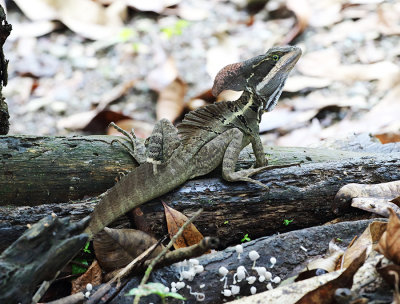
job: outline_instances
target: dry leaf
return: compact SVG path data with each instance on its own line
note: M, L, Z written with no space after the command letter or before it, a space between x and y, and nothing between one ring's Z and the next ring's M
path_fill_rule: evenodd
M398 214L400 214L400 210L399 206L398 206L387 199L375 198L368 198L362 197L364 198L353 198L352 201L351 206L355 208L359 208L359 209L378 214L384 217L389 217L390 214L389 209L391 208Z
M392 182L376 184L359 184L353 183L343 186L337 193L334 199L334 202L332 206L333 211L336 213L341 209L345 209L349 207L353 198L366 198L371 197L380 198L384 198L389 200L399 196L400 192L400 181L394 181Z
M307 124L308 133L310 133L311 129L308 125L308 122L317 114L317 110L299 111L291 111L293 110L288 108L284 108L279 105L278 106L273 113L267 112L263 114L263 118L260 123L259 127L261 132L263 132L279 128L286 131L294 129L299 129L299 127Z
M357 81L365 81L378 80L378 85L380 90L386 90L394 85L399 80L400 70L399 66L389 61L383 61L371 64L355 64L345 65L341 64L339 51L331 47L331 48L304 54L296 67L304 75L315 77L324 77L328 79L337 80L349 83Z
M157 121L165 118L172 122L173 122L182 114L184 107L184 98L186 93L187 87L186 83L178 77L159 92L159 96L157 101L156 112Z
M292 92L290 93L299 92L305 90L319 89L327 87L332 84L332 80L327 78L314 77L302 76L293 76L288 78L285 84L284 89L285 92Z
M99 264L95 259L86 272L76 279L71 282L72 286L72 288L71 293L74 294L81 291L85 290L88 283L91 283L93 286L100 285L102 281L102 271Z
M42 0L31 0L29 1L19 0L14 1L29 19L36 21L42 21L59 20L72 30L85 37L91 39L103 39L116 36L120 31L123 25L123 21L126 9L126 6L121 2L117 1L106 8L100 4L89 0L54 0L50 1Z
M94 117L88 121L81 121L86 123L86 124L82 129L82 131L86 132L90 132L92 134L103 134L106 132L107 128L111 122L118 122L119 120L126 119L130 119L132 118L128 116L121 113L109 110L103 110L97 113L96 113ZM71 117L68 118L71 119ZM85 113L80 113L83 114ZM89 115L88 118L90 117Z
M384 266L382 266L382 261L378 261L380 262L375 266L377 271L390 286L394 286L396 282L396 280L395 276L393 272L397 273L398 278L400 278L400 265L393 264L389 264ZM397 283L400 288L399 280Z
M179 229L184 223L188 221L188 218L180 212L168 206L166 203L162 202L165 210L166 220L167 222L168 232L171 238L177 233ZM194 225L195 224L190 224L183 232L181 236L178 238L174 244L174 248L177 249L186 247L197 244L204 238L202 235Z
M215 97L212 94L211 88L207 90L202 92L192 98L186 103L186 107L187 107L189 111L195 110L206 105L215 101Z
M13 24L13 28L9 37L10 41L16 40L21 38L34 37L39 37L47 34L62 26L59 22L49 21L43 20L45 21L35 21L27 23L17 23Z
M150 88L158 92L162 91L165 87L172 83L178 76L178 72L172 57L164 59L166 60L163 63L158 65L155 69L151 71L146 78L147 83ZM162 57L164 55L159 55Z
M331 281L330 281L305 295L298 301L297 300L296 304L329 304L334 303L334 294L337 288L351 288L353 281L353 276L357 271L363 264L366 258L366 251L363 251L349 266L339 277Z
M392 132L388 133L374 134L374 136L378 138L382 144L398 142L400 142L400 133L397 133Z
M239 55L237 49L234 45L232 41L225 37L226 38L214 47L210 48L207 52L206 56L207 60L206 69L210 77L214 79L218 72L227 65L234 63L239 61Z
M124 267L153 244L157 242L157 240L146 233L135 229L115 229L105 228L103 232L98 234L93 242L96 258L103 269L108 272ZM154 257L156 255L163 249L157 248L150 257Z
M165 10L165 8L179 4L182 0L153 0L149 1L137 0L126 0L127 5L128 5L140 11L152 11L158 13L160 13Z
M296 18L296 24L286 36L281 44L288 44L301 34L307 28L312 11L308 0L286 0L286 6L295 14Z
M362 252L366 251L367 256L371 251L373 247L379 240L384 232L386 228L387 223L385 222L374 221L368 225L368 226L362 234L351 246L351 247L347 249L342 258L342 262L338 264L338 269L343 269L348 267L353 261L359 257Z
M389 209L391 214L389 218L389 222L388 222L386 231L383 234L381 238L377 247L377 251L381 253L387 258L395 263L395 264L400 265L400 221L398 217L395 212L391 209Z
M134 80L129 80L112 88L112 89L105 92L97 103L97 109L100 111L105 109L112 104L122 97L128 94L130 91L135 85L137 81L138 80L132 79Z

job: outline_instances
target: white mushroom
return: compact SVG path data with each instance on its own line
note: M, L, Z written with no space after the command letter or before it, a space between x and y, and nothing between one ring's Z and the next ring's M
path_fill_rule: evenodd
M243 246L239 244L240 245L236 245L235 247L236 251L238 254L238 259L240 259L241 252L242 254L243 252Z
M252 268L254 268L256 263L256 260L259 259L260 256L257 251L253 250L249 252L249 258L253 261L253 265Z

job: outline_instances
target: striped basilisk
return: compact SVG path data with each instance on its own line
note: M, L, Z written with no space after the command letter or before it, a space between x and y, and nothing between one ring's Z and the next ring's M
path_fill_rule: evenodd
M207 174L222 164L222 177L228 181L244 181L267 187L260 182L251 178L254 174L269 169L259 134L259 124L263 112L272 110L277 103L288 75L300 57L302 51L296 46L273 47L264 54L245 61L229 65L222 69L215 78L212 92L215 97L225 90L243 91L241 95L236 101L221 101L190 112L176 128L167 120L162 120L157 123L145 146L133 137L132 138L134 144L133 155L140 165L121 180L105 194L92 213L90 224L85 231L91 237L118 217L132 209L152 199L167 193L190 179ZM256 160L256 167L235 172L235 167L240 151L251 142Z

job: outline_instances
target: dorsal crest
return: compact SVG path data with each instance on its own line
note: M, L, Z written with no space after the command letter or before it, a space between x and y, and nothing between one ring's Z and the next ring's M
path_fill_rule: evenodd
M177 126L178 130L178 134L183 142L187 142L189 139L200 136L202 131L209 132L216 132L222 126L225 119L224 115L229 109L228 104L230 103L225 101L216 103L197 109L186 114L182 122Z

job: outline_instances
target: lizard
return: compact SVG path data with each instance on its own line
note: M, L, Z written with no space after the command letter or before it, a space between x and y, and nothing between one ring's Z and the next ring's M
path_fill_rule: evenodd
M150 137L146 141L145 145L132 136L133 146L133 154L139 165L108 190L92 212L89 225L85 231L91 238L115 219L132 209L141 205L174 189L190 179L207 174L222 164L222 178L228 181L240 181L251 182L263 187L269 187L250 177L260 172L269 169L259 134L259 123L264 112L270 111L275 107L282 92L286 79L301 55L301 49L295 46L272 47L265 53L247 60L229 65L220 70L215 78L212 90L212 95L217 96L224 90L243 91L238 99L231 101L227 100L214 103L189 112L176 128L166 118L157 122ZM235 167L240 151L251 143L256 160L255 166L235 172Z

